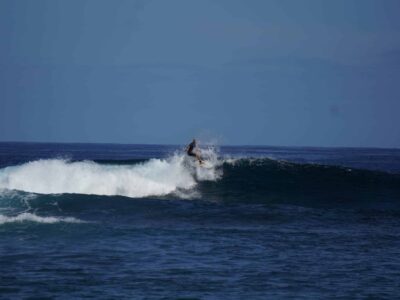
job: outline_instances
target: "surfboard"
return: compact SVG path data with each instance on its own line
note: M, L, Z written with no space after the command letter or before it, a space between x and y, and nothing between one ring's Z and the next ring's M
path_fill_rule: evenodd
M209 169L213 168L213 165L208 161L203 160L202 163L198 163L200 167L204 168Z

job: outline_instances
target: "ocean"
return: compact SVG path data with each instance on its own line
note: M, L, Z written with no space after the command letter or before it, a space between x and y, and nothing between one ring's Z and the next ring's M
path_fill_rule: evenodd
M183 146L153 145L13 143L1 142L0 147L0 299L319 299L394 299L400 296L400 149L281 147L245 146L226 147L202 146L202 154L207 160L207 167L201 167L190 157L183 154Z

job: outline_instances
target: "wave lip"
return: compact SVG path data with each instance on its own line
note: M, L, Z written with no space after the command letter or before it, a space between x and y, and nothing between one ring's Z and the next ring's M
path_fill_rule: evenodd
M2 225L8 223L13 223L32 222L48 224L59 223L61 222L66 223L84 223L84 221L77 219L73 217L55 217L51 216L47 217L43 217L30 213L25 212L15 216L8 216L0 215L0 225Z

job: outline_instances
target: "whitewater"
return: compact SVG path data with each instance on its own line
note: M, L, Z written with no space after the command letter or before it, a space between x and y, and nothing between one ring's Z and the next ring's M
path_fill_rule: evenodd
M207 160L208 167L204 168L183 154L175 154L170 157L163 159L154 158L147 161L131 165L106 165L97 163L93 161L81 161L75 162L63 159L44 159L28 162L21 165L7 167L0 170L0 190L15 190L33 193L46 194L62 194L67 193L71 194L116 195L134 198L167 195L175 192L179 196L184 198L188 196L188 192L194 189L198 181L210 180L216 182L222 175L219 167L222 163L217 160L217 153L211 149L202 151Z

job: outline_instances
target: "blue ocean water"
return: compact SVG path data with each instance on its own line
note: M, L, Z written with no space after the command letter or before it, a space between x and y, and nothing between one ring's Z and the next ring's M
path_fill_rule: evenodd
M85 298L108 299L224 299L335 298L350 299L354 298L389 299L397 298L400 293L400 150L390 149L255 147L203 147L202 152L208 163L203 168L182 153L182 146L86 144L0 143L0 299L70 299Z

